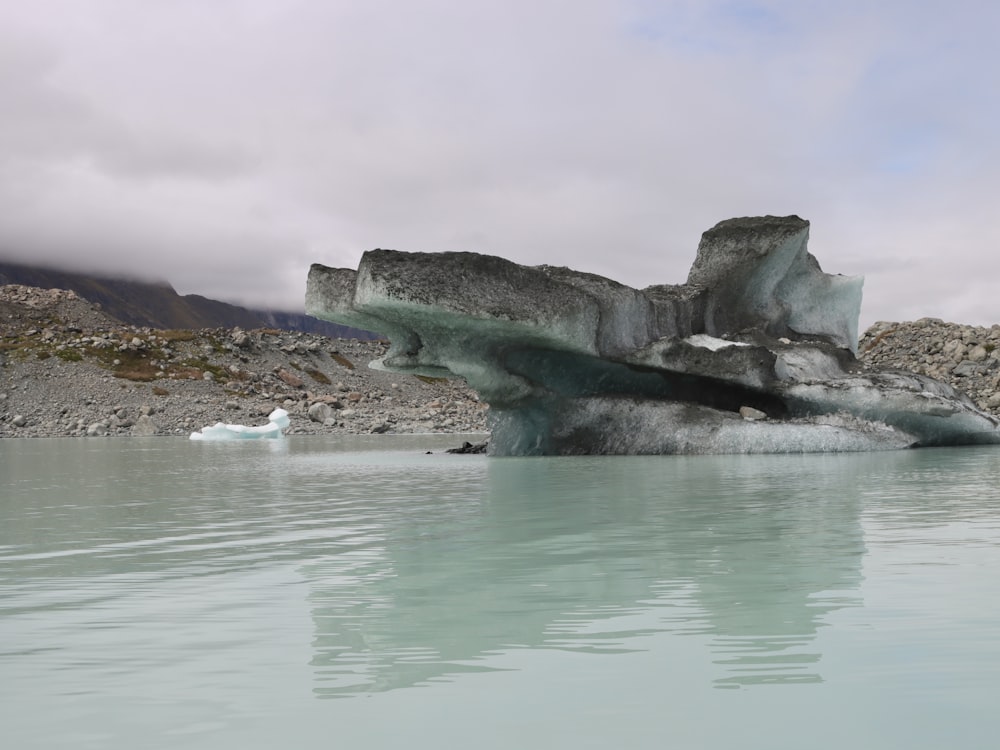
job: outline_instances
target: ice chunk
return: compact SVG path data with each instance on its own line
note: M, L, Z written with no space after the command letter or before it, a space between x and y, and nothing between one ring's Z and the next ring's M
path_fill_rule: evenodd
M793 334L822 337L838 346L856 351L863 278L824 274L815 258L806 249L810 223L797 217L766 216L732 219L721 222L704 234L687 283L707 289L705 328L711 334L761 327L775 335L795 338Z
M278 407L268 416L269 424L257 426L248 426L233 424L217 423L213 426L207 426L189 436L191 440L222 441L257 439L281 439L290 423L288 412Z
M489 450L492 455L575 455L579 454L644 455L711 453L796 453L892 450L910 447L920 443L919 437L899 428L874 420L861 419L847 414L830 414L789 419L745 420L738 414L686 403L625 398L588 398L554 409L491 411L492 438Z
M735 342L710 336L706 334L695 334L684 339L689 345L707 349L714 352L724 348L735 346L740 346L744 347L749 345L743 342Z

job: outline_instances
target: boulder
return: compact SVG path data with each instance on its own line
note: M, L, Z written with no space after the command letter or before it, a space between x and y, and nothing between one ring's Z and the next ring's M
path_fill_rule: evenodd
M297 375L283 368L280 368L277 373L278 378L288 385L294 388L300 388L304 386L304 381Z
M311 405L308 410L308 415L309 419L315 422L324 423L333 417L333 410L326 402L318 402Z
M725 220L704 234L686 284L633 289L603 277L550 266L525 267L501 258L470 253L412 253L377 249L364 254L357 271L312 265L307 283L306 310L316 317L381 332L392 341L388 353L372 367L423 376L464 378L490 406L491 455L606 453L785 452L876 449L926 445L998 442L997 422L954 389L923 375L867 370L856 358L862 279L826 274L806 248L810 223L796 217L767 217Z
M138 417L135 423L131 429L132 436L153 436L157 434L157 427L148 413L144 413Z
M739 413L744 419L754 421L767 419L767 414L760 410L747 406L743 406L739 408Z

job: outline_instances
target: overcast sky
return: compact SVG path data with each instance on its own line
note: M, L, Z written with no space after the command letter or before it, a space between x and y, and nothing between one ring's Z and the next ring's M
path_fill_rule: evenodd
M301 309L309 263L355 268L363 251L377 247L425 251L468 250L599 273L633 286L684 282L702 232L729 216L798 214L812 222L810 249L827 272L866 276L862 323L929 316L984 325L1000 321L1000 4L987 0L773 1L633 0L0 0L0 257L167 280L179 291L261 306Z

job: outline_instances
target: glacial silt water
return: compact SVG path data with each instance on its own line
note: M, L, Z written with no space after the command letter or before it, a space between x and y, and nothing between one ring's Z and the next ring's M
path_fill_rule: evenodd
M589 458L491 458L443 454L457 438L377 436L211 444L172 439L0 440L0 743L9 748L767 748L994 748L1000 735L1000 448L933 449L870 454Z

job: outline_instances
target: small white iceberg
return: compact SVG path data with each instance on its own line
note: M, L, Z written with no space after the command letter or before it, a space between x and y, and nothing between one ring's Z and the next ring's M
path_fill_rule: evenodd
M207 426L189 436L191 440L220 441L256 439L279 439L283 437L284 430L288 428L290 423L288 412L278 407L268 417L269 423L261 426L248 426L232 424L217 423L213 426Z

